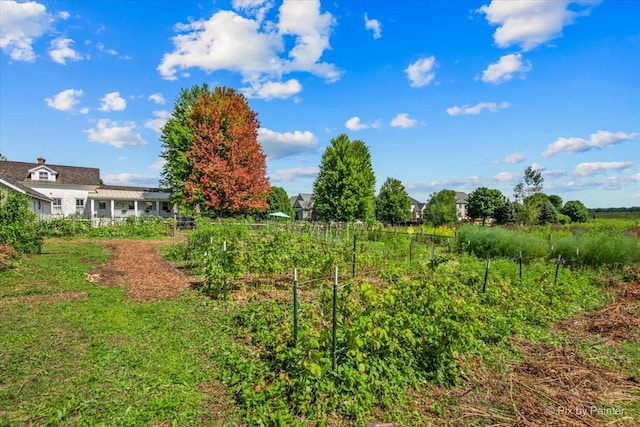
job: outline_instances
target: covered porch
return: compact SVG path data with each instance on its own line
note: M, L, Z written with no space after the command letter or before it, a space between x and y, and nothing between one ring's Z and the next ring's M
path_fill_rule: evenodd
M90 218L122 218L130 216L155 216L168 218L173 215L172 209L169 199L170 194L165 192L128 189L99 188L88 195L89 209Z

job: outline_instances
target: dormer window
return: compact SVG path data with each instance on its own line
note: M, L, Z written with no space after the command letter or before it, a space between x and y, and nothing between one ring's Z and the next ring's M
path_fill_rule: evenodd
M38 179L41 180L49 180L49 175L47 171L39 171L38 175Z

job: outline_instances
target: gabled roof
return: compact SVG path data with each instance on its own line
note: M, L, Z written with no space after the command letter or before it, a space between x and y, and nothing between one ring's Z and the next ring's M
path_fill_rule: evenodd
M12 180L1 175L0 176L0 184L1 184L9 188L13 188L16 191L20 192L29 196L37 199L46 201L51 202L51 198L50 198L43 194L26 186Z
M313 194L309 193L298 193L300 194L289 200L293 200L292 204L295 208L296 205L302 209L312 209L314 204L313 198Z
M461 192L456 192L455 195L455 199L457 204L466 204L468 199L468 197L467 193Z
M122 187L110 186L110 188L100 187L94 192L89 193L89 198L97 200L100 199L126 200L151 201L169 201L170 193L166 192L162 192L157 189L147 189L139 187Z
M23 162L9 161L0 161L0 174L14 182L39 182L37 181L31 181L29 170L36 168L40 166L45 166L49 169L57 172L57 178L55 182L57 184L88 185L100 186L100 172L98 168L94 168L70 166Z
M416 206L419 210L421 208L426 204L422 202L421 202L414 198L410 196L408 197L411 204Z

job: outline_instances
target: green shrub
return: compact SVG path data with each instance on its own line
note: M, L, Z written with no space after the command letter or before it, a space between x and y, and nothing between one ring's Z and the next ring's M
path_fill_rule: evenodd
M29 209L29 200L27 196L21 193L13 191L8 193L4 202L0 203L0 242L10 246L20 253L40 253L43 242L43 238L37 232L35 225L36 214Z

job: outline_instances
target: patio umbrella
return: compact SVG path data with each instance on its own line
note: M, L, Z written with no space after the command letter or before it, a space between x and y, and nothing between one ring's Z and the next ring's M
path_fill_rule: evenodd
M286 218L290 218L290 216L282 212L273 212L275 213L270 213L269 216L278 217Z

